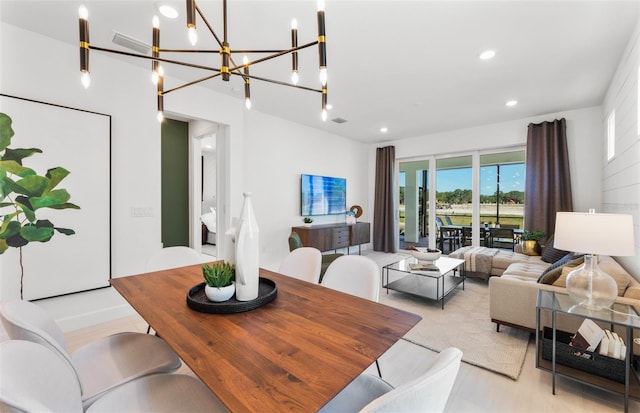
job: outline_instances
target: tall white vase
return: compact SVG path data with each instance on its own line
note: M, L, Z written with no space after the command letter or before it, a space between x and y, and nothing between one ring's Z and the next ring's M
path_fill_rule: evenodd
M240 222L236 238L236 252L235 256L236 266L236 299L239 301L248 301L258 298L259 274L259 231L256 219L254 213L251 198L251 193L244 193L244 201L240 218Z

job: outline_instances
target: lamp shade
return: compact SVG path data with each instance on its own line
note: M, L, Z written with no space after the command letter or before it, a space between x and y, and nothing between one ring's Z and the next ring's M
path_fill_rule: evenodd
M591 310L601 310L611 307L616 298L618 290L615 280L610 276L599 269L595 254L617 256L634 255L633 222L631 215L617 214L608 214L557 212L554 239L554 247L575 252L585 253L583 266L575 269L568 274L566 280L566 287L569 295L577 304Z
M623 214L557 212L556 217L554 244L555 248L576 252L615 256L634 256L633 220L631 215Z

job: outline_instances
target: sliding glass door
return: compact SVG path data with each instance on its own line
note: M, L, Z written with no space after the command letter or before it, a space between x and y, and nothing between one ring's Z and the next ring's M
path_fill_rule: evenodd
M414 245L421 245L426 246L426 237L428 236L429 186L429 160L424 161L410 162L400 162L399 189L399 198L400 202L399 213L400 247L403 248L404 242L408 242Z
M523 228L524 198L524 191L525 151L520 151L486 154L480 155L480 205L481 223L490 226L496 226L516 228Z
M476 152L459 156L438 156L423 160L399 162L399 207L400 249L407 245L440 246L439 237L444 236L448 238L444 246L445 252L463 245L459 235L449 247L448 239L454 232L441 232L438 226L447 225L474 227L478 234L475 238L474 245L483 243L480 227L500 225L504 227L523 228L525 151L523 149L502 152L482 153ZM464 241L470 245L473 241L468 238ZM430 187L436 188L434 192L430 193Z

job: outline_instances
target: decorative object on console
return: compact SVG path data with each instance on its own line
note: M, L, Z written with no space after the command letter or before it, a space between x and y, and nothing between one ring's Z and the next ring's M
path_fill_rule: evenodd
M363 208L359 205L354 205L349 208L349 209L352 213L353 212L356 219L361 217L363 213Z
M219 76L224 81L229 81L232 75L240 76L243 80L245 93L245 104L248 110L251 106L250 95L250 79L321 93L322 99L322 118L324 122L327 118L327 81L326 48L324 0L318 0L317 23L318 40L298 46L297 22L294 18L291 26L291 48L283 50L234 50L230 48L227 33L227 0L223 0L223 37L221 41L194 0L186 0L186 24L190 41L193 47L197 43L196 14L198 14L219 46L219 50L167 49L160 49L160 35L159 20L156 15L152 20L152 37L151 56L141 53L132 53L90 45L89 35L88 12L85 6L81 6L79 10L80 67L82 84L87 89L90 83L89 64L90 50L112 53L132 57L151 60L152 78L157 87L158 120L163 121L163 99L166 94ZM318 45L320 89L297 85L298 81L298 52L303 49ZM291 73L291 83L260 77L249 73L250 66L290 54L292 58ZM160 62L205 70L211 72L204 77L183 84L167 90L164 89L164 75ZM160 57L160 53L179 53L196 55L218 53L222 56L220 68ZM245 53L243 64L237 64L231 56L235 53ZM249 61L246 54L266 54L266 56Z
M346 212L346 223L349 224L355 224L356 222L356 216L355 212L350 210Z
M313 220L311 217L305 217L303 218L304 226L306 227L310 227Z
M596 254L616 256L629 256L634 255L633 220L631 215L623 214L610 214L596 213L592 208L589 213L557 212L556 217L554 247L585 253L584 265L569 273L566 282L567 291L573 300L580 305L593 310L609 308L618 294L618 288L614 279L599 269Z

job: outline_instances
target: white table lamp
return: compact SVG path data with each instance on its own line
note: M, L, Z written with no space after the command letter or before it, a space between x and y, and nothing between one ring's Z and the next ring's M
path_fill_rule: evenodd
M633 220L631 215L596 213L592 210L588 213L566 212L557 212L554 239L554 247L563 250L585 253L583 265L567 275L566 287L570 297L580 305L592 310L598 310L611 307L618 293L617 284L613 278L599 269L596 254L615 256L634 256Z

